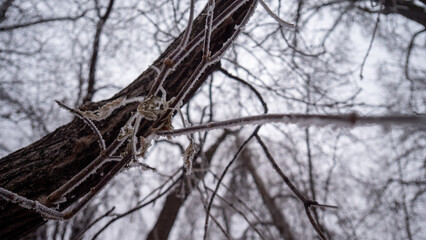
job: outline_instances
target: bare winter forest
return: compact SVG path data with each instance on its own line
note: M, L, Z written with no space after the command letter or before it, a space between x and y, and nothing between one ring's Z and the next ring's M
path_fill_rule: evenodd
M426 237L426 0L121 0L0 0L0 239L70 240L75 239L242 239L308 239L375 239L414 240Z

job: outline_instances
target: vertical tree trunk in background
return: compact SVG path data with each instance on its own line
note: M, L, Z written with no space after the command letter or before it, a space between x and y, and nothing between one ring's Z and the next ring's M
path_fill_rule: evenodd
M184 204L187 198L191 193L193 189L186 185L185 190L184 196L178 196L180 189L177 188L169 193L166 199L162 209L157 219L156 223L152 229L147 236L146 240L167 240L171 230L174 224L180 209ZM216 141L205 153L205 158L206 162L201 161L194 163L194 169L200 169L198 168L208 169L210 165L211 161L219 146L225 139L229 133L226 130ZM203 179L207 171L201 171L199 172L194 172L192 178L191 185L194 186L198 183L200 179ZM202 159L201 157L198 159Z
M264 203L270 213L272 220L273 225L277 228L282 238L286 240L294 240L296 239L291 231L291 227L282 213L280 208L275 204L274 199L270 195L265 184L259 175L257 174L255 166L253 164L249 150L245 149L242 152L240 157L244 164L248 169L251 174Z
M90 61L89 68L88 85L86 95L83 100L83 103L86 103L92 101L93 96L95 92L96 72L97 63L98 59L98 55L101 37L102 32L106 22L112 10L114 4L114 0L110 0L108 7L106 11L103 16L99 16L98 15L99 19L96 26L96 30L93 43L92 49L92 53Z
M81 120L75 119L70 123L63 126L34 143L0 159L0 186L30 199L41 200L62 185L85 167L99 155L99 149L96 137L91 131ZM0 199L0 239L18 239L45 222L39 214ZM193 71L201 61L202 53L202 47L198 46L172 74L166 79L164 86L168 97L173 97L186 82ZM211 49L213 53L219 49L235 30L235 26L240 24L253 0L248 2L226 20L212 33L211 42ZM107 119L96 124L105 138L107 144L111 143L116 137L120 129L125 123L135 109L137 105L133 104L117 110ZM113 97L112 99L124 96L128 98L146 95L152 85L155 78L155 70L149 69L143 73L132 83ZM62 210L74 203L100 181L101 175L112 168L116 163L107 163L98 172L90 177L66 196L66 201L58 207ZM159 67L163 61L176 47L180 42L180 37L174 41L152 65ZM203 73L199 82L186 97L185 101L189 100L214 69L213 65ZM202 13L196 20L193 27L193 34L197 34L205 28L205 17ZM235 0L216 0L215 16L222 11ZM83 106L84 110L93 110L104 104L108 100L96 103L89 103ZM153 122L144 122L141 129L146 131Z

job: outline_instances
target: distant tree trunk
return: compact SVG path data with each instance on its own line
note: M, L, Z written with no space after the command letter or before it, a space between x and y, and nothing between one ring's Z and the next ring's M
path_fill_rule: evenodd
M185 201L192 191L192 188L186 186L184 196L178 196L180 189L177 188L169 193L166 199L162 209L160 213L154 226L147 236L145 240L167 240L170 233L174 224L180 209L184 205ZM211 161L219 146L224 141L228 134L228 132L224 132L208 150L204 153L206 162L201 161L194 163L194 169L201 168L208 169L210 165ZM207 171L202 171L200 172L194 172L195 176L190 179L192 179L191 183L193 187L194 186L199 183L199 180L204 178Z
M0 160L0 186L30 199L39 200L43 199L70 179L79 172L99 155L99 149L96 137L86 125L80 119L74 119L71 123L64 125L36 142L5 157ZM0 199L0 239L18 239L46 222L39 214ZM202 53L202 48L200 44L168 77L163 85L169 98L175 96L201 61ZM124 96L128 98L146 95L153 83L156 74L154 70L150 68L144 72L132 83L109 100L85 104L81 109L88 110L94 110L110 100ZM121 128L136 109L136 103L117 110L109 118L96 123L103 135L107 144L111 143L117 136ZM211 49L213 53L219 49L235 30L235 26L239 24L247 12L249 5L254 1L249 1L226 20L212 33L211 42ZM90 177L66 196L66 201L60 205L59 209L64 209L74 203L100 181L101 175L112 168L116 163L110 162L102 167L98 172ZM152 65L159 67L167 56L173 51L180 42L180 37L174 41ZM199 82L186 97L185 101L189 100L217 65L209 68L202 75ZM203 30L205 26L205 16L201 14L196 20L193 27L193 35ZM215 16L216 16L235 0L216 0ZM147 130L152 122L145 121L141 128L143 132Z
M283 214L281 208L277 206L273 199L269 193L266 185L256 171L256 168L253 163L252 156L248 149L244 149L241 154L240 157L244 164L247 168L252 176L261 197L265 206L268 210L272 219L272 224L276 227L279 232L282 239L287 240L293 240L297 238L293 234L292 229L288 221Z
M15 0L5 0L0 6L0 22L1 22L6 19L6 15L7 11L14 1Z

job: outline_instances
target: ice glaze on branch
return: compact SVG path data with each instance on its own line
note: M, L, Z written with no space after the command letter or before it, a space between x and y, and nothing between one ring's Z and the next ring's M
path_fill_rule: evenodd
M361 116L354 113L353 114L339 115L302 114L266 114L251 116L216 122L213 122L185 128L167 131L158 131L156 135L172 137L188 134L196 132L235 127L247 125L261 125L269 123L288 123L306 126L323 126L330 125L334 127L346 127L375 124L378 125L387 125L391 124L400 125L417 125L426 126L426 116L393 115L383 116Z

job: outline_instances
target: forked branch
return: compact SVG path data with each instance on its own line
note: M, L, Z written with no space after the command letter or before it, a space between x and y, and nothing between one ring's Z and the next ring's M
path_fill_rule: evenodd
M336 206L320 204L317 202L306 198L295 186L290 180L283 172L278 165L272 155L269 151L267 147L260 137L256 134L256 139L261 146L265 154L272 165L273 169L278 173L286 184L297 197L304 205L305 211L309 220L317 233L323 240L327 239L325 235L322 232L320 228L313 218L310 212L310 207L314 206L334 208L338 208Z

